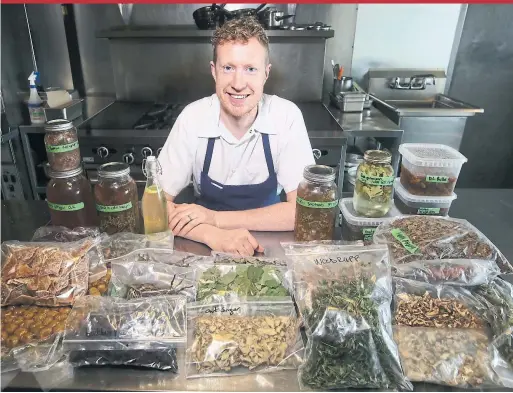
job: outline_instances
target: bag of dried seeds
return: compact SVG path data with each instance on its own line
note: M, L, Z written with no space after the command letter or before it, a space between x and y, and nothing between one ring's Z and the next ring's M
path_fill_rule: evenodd
M148 248L155 249L173 250L174 244L174 237L172 231L169 231L145 235L126 232L124 233L117 233L106 238L101 244L105 260L109 263L116 259L126 256L132 252Z
M292 287L286 267L268 265L262 266L244 264L232 265L227 265L217 264L204 270L198 278L197 285L197 293L196 300L199 302L212 302L224 299L235 299L239 297L279 297L290 296L292 292Z
M287 264L285 258L279 258L264 256L256 256L246 257L239 255L235 255L227 253L221 252L217 252L213 251L212 254L215 264L224 264L229 265L244 264L262 266L268 265L277 266L286 266Z
M256 372L271 372L286 369L296 369L302 362L303 345L299 330L299 321L291 297L271 299L247 298L234 301L205 304L201 303L190 304L188 308L188 333L186 361L187 378L238 375Z
M458 263L462 260L487 261L501 262L500 268L502 272L513 271L513 269L507 260L499 258L500 254L495 246L480 232L466 220L457 219L446 217L422 216L400 216L384 222L377 228L373 238L374 244L385 244L389 246L392 265L399 265L414 262L424 263L426 261L443 260L447 263Z
M188 302L192 302L196 300L196 283L197 275L208 268L209 265L196 265L188 267L183 267L155 262L113 262L111 266L112 272L111 285L109 291L110 296L121 297L129 300L131 299L149 297L163 295L181 295L186 296Z
M394 278L395 290L394 335L398 346L407 377L412 380L466 388L482 388L500 386L500 382L492 367L493 359L488 351L491 331L490 318L494 318L495 309L489 309L489 305L483 302L467 288L451 286L438 286L410 280Z
M9 241L2 244L1 306L10 305L29 304L47 306L58 306L71 305L78 298L86 294L88 287L89 265L89 251L99 244L99 239L88 237L78 241L65 243L55 242L25 242Z
M392 338L391 314L390 307L392 299L391 279L387 248L383 246L346 246L334 251L314 253L292 253L286 250L290 268L293 272L295 298L304 321L308 338L304 362L299 371L299 381L302 389L326 390L330 389L367 388L386 390L391 389L400 389L411 390L412 386L404 376L400 362L397 348Z

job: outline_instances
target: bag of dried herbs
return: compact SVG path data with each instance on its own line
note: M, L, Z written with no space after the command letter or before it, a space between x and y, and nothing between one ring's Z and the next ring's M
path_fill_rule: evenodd
M506 259L502 257L495 246L479 231L466 220L457 219L446 217L422 216L400 216L383 223L377 228L373 238L374 244L387 244L390 250L392 265L406 264L412 262L420 262L434 260L444 260L448 263L458 263L462 260L478 260L493 261L499 264L500 271L504 273L511 272L513 268Z
M285 268L277 266L266 265L262 266L237 264L239 265L224 265L218 264L209 268L202 272L198 279L197 288L197 301L201 301L210 302L226 298L251 297L279 297L290 296L292 287Z
M182 296L159 296L127 300L119 298L87 296L76 302L67 320L63 343L65 350L69 352L73 366L97 365L102 366L121 366L151 368L178 373L177 349L184 346L186 341L186 298Z
M119 297L127 299L150 297L162 295L181 295L186 296L188 302L196 301L196 276L208 268L208 265L196 265L189 267L183 267L154 262L120 262L114 261L111 266L112 270L112 277L109 292L110 296Z
M244 264L262 266L268 265L279 266L287 266L285 258L278 258L262 256L256 256L246 257L239 255L235 255L227 253L221 252L217 252L213 251L212 254L215 264L222 264L229 265Z
M324 241L319 241L293 242L281 242L280 244L286 255L299 255L311 253L316 254L327 252L331 252L346 249L347 246L364 246L364 242L362 241L333 240L328 241Z
M206 304L202 303L190 304L188 308L188 333L186 361L187 378L214 376L228 376L246 374L254 372L271 372L286 369L296 369L302 363L303 345L299 331L300 321L296 314L294 303L290 297L284 298L250 298Z
M171 231L170 231L146 235L130 233L130 232L117 233L113 235L108 236L101 244L105 260L108 263L119 258L126 256L135 251L149 248L156 249L173 250L174 244L174 237Z
M465 388L483 388L502 385L492 366L495 360L489 350L491 327L491 318L495 318L495 308L489 309L489 305L473 294L469 288L444 285L440 286L404 279L394 278L395 290L394 336L398 345L401 358L407 377L414 381L419 381Z
M308 338L304 362L299 371L299 381L302 388L320 390L354 388L389 389L402 389L411 390L412 386L404 376L400 362L397 348L392 338L391 316L390 307L392 299L391 279L387 248L382 246L371 246L365 247L347 246L336 251L287 255L293 274L295 297L304 321Z
M168 249L150 248L145 248L134 251L124 256L116 258L115 261L120 263L127 262L152 262L184 267L194 266L199 264L204 265L213 265L213 257L209 256L196 255L191 253Z

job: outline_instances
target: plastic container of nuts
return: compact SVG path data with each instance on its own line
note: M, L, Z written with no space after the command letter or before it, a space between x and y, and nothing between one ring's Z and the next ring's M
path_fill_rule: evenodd
M401 183L409 193L422 196L451 196L453 192L463 164L468 161L466 157L456 150L448 146L440 144L416 143L406 143L400 145L399 150L402 156L402 161L400 179Z
M397 196L395 203L398 209L402 214L415 215L426 215L447 216L452 203L458 196L454 193L450 196L441 196L435 197L421 196L410 194L402 185L399 178L396 178L394 184L395 195Z

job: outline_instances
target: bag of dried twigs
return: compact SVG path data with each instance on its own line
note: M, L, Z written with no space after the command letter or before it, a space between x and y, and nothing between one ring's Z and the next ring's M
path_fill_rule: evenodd
M154 249L173 250L174 244L174 237L172 231L169 231L151 234L138 234L126 232L127 233L117 233L106 238L101 244L105 260L109 263L119 258L124 257L133 252L149 248Z
M401 358L407 377L413 380L466 388L481 388L501 386L501 383L493 369L492 365L495 360L489 351L489 347L493 320L497 315L497 309L484 302L467 288L451 286L437 286L410 280L394 278L395 290L394 336L398 345Z
M215 264L224 264L229 265L244 264L262 266L268 265L277 266L287 266L285 258L279 258L264 256L255 256L245 257L240 255L236 255L222 252L217 252L213 251L212 254Z
M167 370L178 373L178 365L176 349L185 345L186 335L186 298L182 296L160 296L127 300L119 298L86 296L76 302L66 324L63 344L66 351L70 351L70 360L74 366L124 366Z
M305 323L308 339L304 362L299 371L299 380L302 388L320 390L354 388L389 389L402 389L411 390L412 386L404 376L400 362L397 348L392 339L391 314L390 309L392 298L391 279L387 248L383 246L346 246L333 251L298 253L286 248L293 276L296 300Z
M482 260L495 262L503 273L513 272L513 268L492 243L478 230L467 221L446 217L422 216L400 216L387 221L377 228L373 238L374 244L388 244L391 255L391 262L394 266L406 264L413 262L423 263L429 266L433 263L428 261L444 260L448 264L458 264L463 260L474 260L473 265L467 266L467 270L471 269ZM480 272L472 273L466 272L465 276L476 276ZM493 278L497 275L495 269L489 271Z
M191 304L188 308L188 345L186 357L187 378L214 376L224 376L239 375L254 372L269 372L287 369L296 369L302 361L303 345L299 331L299 322L292 299L288 297L271 299L247 298L229 302Z
M150 248L142 249L136 250L124 256L116 258L115 262L120 263L129 262L151 262L160 263L184 267L188 267L198 265L209 265L213 264L213 256L204 256L170 249Z
M187 300L191 302L196 300L196 283L197 275L208 268L209 265L196 265L188 267L183 267L155 262L113 262L111 266L112 272L111 284L109 292L111 296L124 298L129 300L132 299L164 295L181 295L186 296Z

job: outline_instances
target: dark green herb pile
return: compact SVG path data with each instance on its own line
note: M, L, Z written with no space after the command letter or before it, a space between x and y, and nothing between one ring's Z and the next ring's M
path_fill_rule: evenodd
M378 312L379 302L390 303L389 295L375 301L371 296L375 285L374 278L362 277L336 281L321 281L312 292L312 309L305 314L308 329L312 332L307 347L306 360L300 371L301 382L307 387L320 390L350 388L396 389L400 388L411 389L411 385L406 381L397 359L397 350L388 346L383 335Z
M281 271L275 267L271 266L238 265L224 270L222 266L215 266L208 269L203 273L198 283L197 300L200 301L209 298L213 295L219 295L225 292L231 292L243 296L285 296L290 295L288 291L283 285L283 275Z

